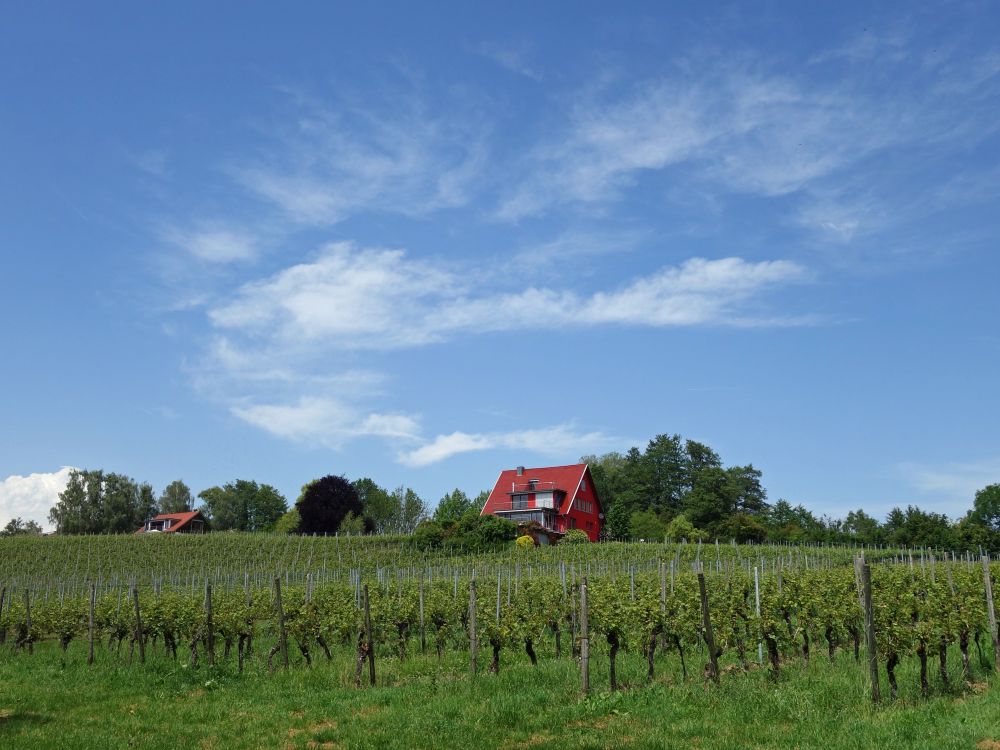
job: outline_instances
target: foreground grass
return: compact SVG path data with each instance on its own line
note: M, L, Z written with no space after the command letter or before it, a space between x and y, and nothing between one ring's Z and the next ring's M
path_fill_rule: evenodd
M603 654L596 655L592 677L596 694L582 701L575 662L545 658L533 669L522 656L508 653L501 674L470 677L462 654L452 653L440 664L432 657L379 660L378 688L353 688L353 662L346 651L308 670L300 665L270 676L258 661L242 676L230 664L192 669L154 652L143 665L126 666L122 657L99 652L97 664L88 668L79 645L65 660L52 644L41 644L33 656L0 651L0 748L288 748L627 748L976 748L1000 740L1000 706L995 689L982 682L969 691L942 689L926 701L917 694L914 663L899 668L901 695L895 702L876 709L869 704L863 670L844 655L833 665L818 659L809 667L787 664L780 680L773 684L763 671L727 675L718 688L698 679L679 684L672 660L658 664L659 677L652 685L645 684L642 657L629 653L620 658L620 676L630 684L614 695L602 690L607 683L607 664Z

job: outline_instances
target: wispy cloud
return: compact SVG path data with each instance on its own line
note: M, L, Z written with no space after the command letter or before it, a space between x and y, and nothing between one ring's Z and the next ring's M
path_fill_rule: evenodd
M935 496L944 501L952 501L957 509L967 509L971 507L976 492L989 484L1000 483L1000 456L971 462L953 462L936 465L929 465L912 462L901 464L898 472L918 491L929 496Z
M476 50L483 56L495 62L504 68L516 74L524 76L539 82L542 78L541 73L531 61L533 51L528 43L522 40L517 42L508 42L486 41L479 44Z
M620 439L611 437L599 432L579 432L570 423L546 428L521 430L505 433L475 433L455 432L437 437L416 449L400 454L399 461L405 465L418 467L430 465L464 453L486 450L503 449L523 451L550 456L564 457L566 461L588 452L600 452L609 446L618 447L625 443Z
M360 212L380 211L412 215L465 205L473 196L486 162L488 125L479 118L452 110L447 115L435 114L414 94L400 94L378 104L297 102L299 113L293 127L276 131L266 159L235 162L229 170L238 183L293 222L304 225L329 226Z
M483 274L462 274L442 264L410 259L401 250L359 249L346 242L327 246L314 261L294 266L266 279L243 286L233 299L210 309L210 319L217 328L245 335L256 341L310 342L342 349L390 349L435 343L457 335L521 329L546 329L616 324L654 326L729 325L775 325L802 322L800 318L783 314L762 317L747 311L747 303L758 302L770 290L809 280L809 273L799 264L784 260L751 262L738 258L711 260L692 258L677 266L667 266L615 288L584 295L572 289L535 286L504 292L496 292L496 282L478 288L472 280Z
M401 414L360 413L356 408L340 400L324 397L303 396L293 403L279 404L260 404L231 407L233 415L278 437L301 442L317 443L332 448L340 448L347 440L371 436L394 439L415 440L419 433L419 424L413 417Z
M214 264L222 264L254 260L258 254L258 237L253 233L247 231L216 226L205 226L191 231L185 231L175 228L170 228L164 232L164 238L170 243L182 249L198 260Z
M0 481L0 526L4 525L13 518L21 517L25 520L34 520L44 527L49 527L48 512L58 501L58 496L66 487L72 467L64 467L57 471L46 473L34 473L26 476L12 475Z

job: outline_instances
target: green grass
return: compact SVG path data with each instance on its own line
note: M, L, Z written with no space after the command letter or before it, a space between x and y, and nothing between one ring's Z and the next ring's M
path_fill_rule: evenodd
M776 684L762 671L726 674L720 687L705 684L699 677L680 684L676 660L671 655L657 662L658 680L647 686L641 654L622 655L619 675L627 687L616 694L607 693L607 659L603 651L595 654L592 672L593 696L581 700L576 663L544 651L537 669L521 654L504 651L502 673L471 678L463 654L447 653L443 662L417 654L402 662L379 654L377 688L354 689L352 655L343 650L329 663L322 659L310 670L299 664L269 676L259 654L243 676L231 664L193 669L151 650L145 665L127 665L124 656L99 652L96 665L86 666L82 644L73 644L65 661L52 643L44 643L33 656L0 650L0 747L5 748L304 748L738 748L973 748L984 740L1000 740L1000 700L984 681L971 690L944 690L936 684L934 697L919 698L915 663L905 662L898 671L902 693L896 701L873 709L868 700L863 667L844 654L832 665L817 657L809 667L788 663ZM688 663L701 665L695 653Z

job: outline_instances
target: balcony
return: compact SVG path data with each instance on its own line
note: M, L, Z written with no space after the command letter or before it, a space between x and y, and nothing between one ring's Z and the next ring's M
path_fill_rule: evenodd
M516 482L512 483L512 490L508 494L543 492L553 492L557 491L556 483L550 481L545 482L534 480L530 480L525 482Z

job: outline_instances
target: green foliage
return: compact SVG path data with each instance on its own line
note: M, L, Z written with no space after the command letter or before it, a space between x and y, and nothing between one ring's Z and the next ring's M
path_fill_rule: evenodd
M49 519L61 534L129 533L138 529L148 517L154 515L156 508L151 486L147 484L140 485L130 478L122 474L106 473L101 470L74 470L70 474L67 486L59 495L59 500L49 513Z
M632 539L657 540L662 540L664 534L665 528L662 522L655 512L650 510L646 511L637 511L632 514L630 520L630 535Z
M445 534L441 524L433 520L425 520L418 525L413 534L413 539L418 549L424 550L435 549L441 546L445 538Z
M590 538L585 531L578 529L572 529L567 532L559 542L560 545L567 545L590 544L591 542Z
M534 538L526 534L518 537L517 536L516 543L517 548L521 550L533 549L535 546L535 542Z
M672 519L665 529L665 536L673 540L678 541L682 540L695 541L706 538L705 533L694 526L685 514L680 514Z
M281 516L275 524L274 531L280 534L291 534L298 533L300 525L300 516L297 508L293 507Z
M158 502L158 509L160 513L181 513L193 510L193 500L191 492L187 485L182 480L175 480L164 488Z
M982 527L995 534L1000 533L1000 484L992 484L976 492L973 508L968 516L971 523Z
M42 534L42 527L36 522L32 520L24 521L22 518L18 517L9 521L0 532L0 537L9 537L21 535L38 535Z
M272 486L251 481L238 479L221 487L212 487L200 492L199 497L203 502L202 511L210 520L212 528L217 531L233 530L244 531L269 531L274 529L275 525L288 508L284 496Z
M456 489L444 495L439 502L433 514L433 520L441 524L458 522L464 514L475 507L474 501L469 498L461 489ZM476 508L477 512L482 508Z
M358 515L350 511L341 522L337 533L356 536L365 533L367 529L366 520L364 516Z

